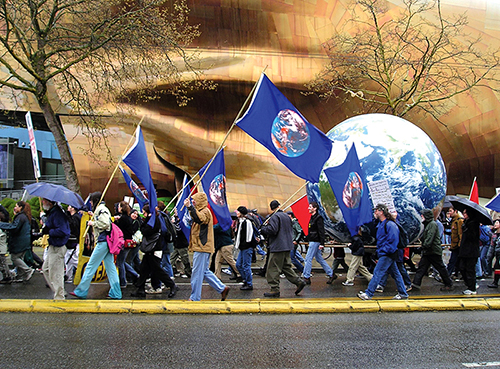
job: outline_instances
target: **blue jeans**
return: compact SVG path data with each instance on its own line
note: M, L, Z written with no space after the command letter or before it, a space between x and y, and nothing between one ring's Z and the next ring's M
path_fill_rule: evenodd
M490 276L492 272L491 262L488 262L487 254L490 246L486 245L487 246L481 246L480 253L481 266L482 268L483 274Z
M405 286L411 286L411 280L404 266L404 262L396 262L396 264L401 275L403 279ZM382 278L379 284L380 286L385 287L387 283L388 275L390 274L386 273ZM391 273L391 276L395 279L393 275Z
M127 283L127 277L126 279L127 272L129 273L136 278L140 276L139 275L126 261L127 255L129 254L130 248L123 248L117 258L116 263L119 272L120 286L125 287L126 287Z
M170 253L166 253L165 250L162 255L162 258L161 265L166 272L169 276L171 278L175 277L174 276L173 270L170 259Z
M248 286L253 286L252 281L253 283L252 277L251 264L253 251L252 247L248 249L242 250L241 249L238 255L236 263L236 267L240 274L242 278Z
M304 267L297 257L297 251L298 250L294 249L290 251L291 260L292 264L296 267L299 272L302 273L304 269Z
M206 282L219 293L223 292L226 286L217 278L213 272L209 270L210 257L211 255L210 253L200 252L194 252L193 259L193 263L191 279L191 284L192 292L190 296L190 300L195 301L200 301L201 299L202 285L204 280Z
M408 295L401 275L397 266L396 261L391 258L387 256L381 256L378 261L373 272L373 276L368 285L368 287L365 292L369 297L373 297L375 290L380 283L382 279L382 277L388 273L395 279L398 292L402 297L407 297Z
M320 243L318 242L309 242L309 247L306 255L304 268L303 273L304 278L310 278L311 275L312 263L313 258L315 258L317 262L321 265L323 269L330 278L333 273L332 269L330 267L327 263L322 256L322 250L319 249Z
M86 298L89 290L92 279L102 261L103 261L110 286L110 289L108 294L110 298L117 299L121 299L122 296L118 274L114 261L114 257L110 252L106 241L102 242L97 242L96 246L85 268L85 270L80 282L74 292L79 298Z

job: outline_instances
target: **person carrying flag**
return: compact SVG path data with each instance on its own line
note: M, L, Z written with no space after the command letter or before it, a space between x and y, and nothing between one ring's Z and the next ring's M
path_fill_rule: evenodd
M293 234L292 226L292 222L289 216L282 211L278 209L280 205L276 199L270 202L270 208L273 213L270 216L267 223L262 226L261 230L261 234L268 237L268 243L269 257L266 278L269 285L272 291L264 293L264 297L280 297L280 292L279 288L280 282L280 274L283 273L289 281L297 286L295 293L296 296L302 291L306 284L302 279L298 277L292 267L290 253L293 248L292 238Z
M222 283L209 268L210 260L210 255L214 253L213 217L208 207L208 200L206 194L200 192L192 195L192 204L190 198L185 198L184 205L188 210L192 219L189 248L189 251L194 252L191 281L192 292L188 301L201 301L202 284L204 280L214 289L221 294L221 300L223 301L227 298L230 288Z

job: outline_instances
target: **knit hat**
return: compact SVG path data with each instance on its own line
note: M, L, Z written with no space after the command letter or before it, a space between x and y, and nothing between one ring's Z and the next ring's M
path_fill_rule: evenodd
M389 212L388 211L388 207L384 204L379 203L379 205L378 203L374 209L375 210L379 210L385 213Z
M248 211L246 207L244 206L239 206L237 209L237 211L241 213L243 215L247 215L248 213Z
M280 206L280 203L276 200L272 200L270 204L270 209L273 210L274 210Z

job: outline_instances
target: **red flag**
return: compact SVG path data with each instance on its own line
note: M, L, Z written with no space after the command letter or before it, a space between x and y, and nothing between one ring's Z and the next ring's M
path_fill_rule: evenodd
M309 221L311 217L308 210L309 203L306 194L300 199L298 200L290 206L294 214L302 228L306 237L308 234L308 229Z
M470 197L469 195L469 200L479 204L478 188L476 178L475 176L471 190Z

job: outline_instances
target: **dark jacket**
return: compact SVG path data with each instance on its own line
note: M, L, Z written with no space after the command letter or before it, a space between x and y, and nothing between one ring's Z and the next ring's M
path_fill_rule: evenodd
M307 241L312 242L318 242L322 245L324 245L325 239L324 219L322 217L317 211L310 219L309 224L308 230Z
M424 230L421 237L422 245L422 255L442 255L441 239L440 234L437 223L434 221L434 217L432 211L428 209L426 209L421 212L424 217L423 226L424 224Z
M151 213L149 216L145 218L141 225L140 229L142 234L143 234L143 241L145 237L146 238L150 238L161 230L161 226L158 217L155 218L155 220L154 227L151 227L148 223L151 217ZM165 245L164 238L160 236L157 243L154 248L149 254L153 253L155 251L161 251Z
M252 231L252 238L250 242L246 242L247 227L251 227L253 232L253 226L252 221L244 217L244 221L238 220L237 225L235 242L238 241L237 236L238 232L240 232L240 236L239 243L238 245L235 245L238 249L243 250L249 249L255 247L257 243L253 241L255 236Z
M174 242L174 248L179 249L187 248L189 245L189 243L180 225L180 221L179 217L175 216L174 227L175 227L177 236Z
M219 250L223 247L226 246L233 245L233 241L231 235L231 229L229 229L225 231L221 228L220 224L216 224L215 226L214 224L214 232L215 250Z
M127 240L131 240L132 236L135 232L134 230L135 228L133 219L128 215L125 213L121 213L119 219L115 220L115 224L120 228L123 233L124 239Z
M14 216L12 223L6 223L4 222L0 223L0 229L9 230L8 248L9 252L13 254L17 254L25 251L31 248L31 226L28 217L23 213L19 213Z
M261 234L268 237L268 250L273 253L278 252L291 251L293 248L292 236L293 236L292 222L289 216L280 210L271 215L268 223L261 228Z
M67 246L69 246L69 248L75 248L79 243L80 236L81 220L81 215L78 211L72 215L68 212L67 214L70 228L70 238L67 243Z
M479 245L480 229L480 225L478 221L470 218L465 220L462 226L462 235L459 252L458 256L462 258L479 258Z
M47 218L45 222L45 226L49 231L49 244L56 247L60 247L65 246L69 238L71 231L70 232L69 220L63 210L57 204L49 210L47 214Z
M348 246L351 251L353 256L363 256L364 254L364 245L362 237L357 234L352 237L353 240L352 243L348 245Z

